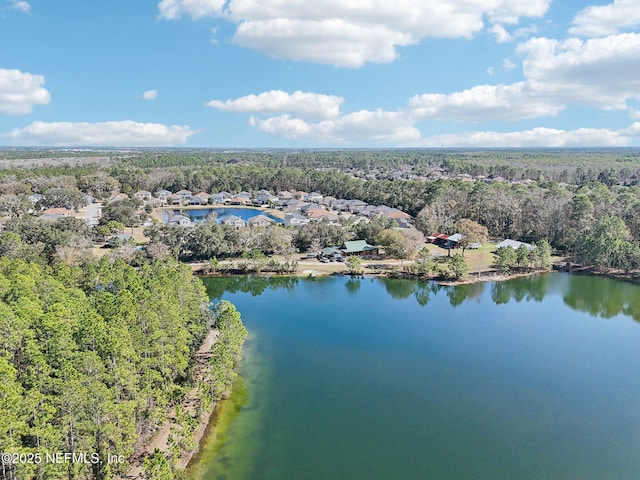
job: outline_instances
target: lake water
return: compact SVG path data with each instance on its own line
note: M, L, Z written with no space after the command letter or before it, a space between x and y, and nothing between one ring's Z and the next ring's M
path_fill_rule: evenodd
M168 209L162 210L163 219L166 223L170 217L176 213L180 213L189 217L193 222L200 223L205 221L209 214L213 211L217 215L216 220L219 223L228 217L234 215L239 217L246 221L250 218L259 215L264 215L278 223L282 223L282 220L274 216L257 209L249 208L232 208L217 207L213 208L182 209Z
M228 299L237 306L250 333L232 398L224 404L189 478L212 480L401 480L405 479L462 480L544 480L640 479L640 287L603 278L551 274L502 282L449 287L406 280L330 278L316 279L242 277L205 279L211 297Z

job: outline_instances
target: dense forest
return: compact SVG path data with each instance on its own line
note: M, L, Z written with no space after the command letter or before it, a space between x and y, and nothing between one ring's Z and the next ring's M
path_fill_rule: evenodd
M53 227L39 225L25 213L31 206L25 196L34 193L45 194L46 206L77 207L79 191L105 201L120 191L130 195L139 190L155 191L159 189L213 192L267 189L315 191L339 198L362 200L370 204L396 207L416 217L416 226L427 235L434 232L455 233L462 221L470 220L485 226L492 238L511 238L529 242L545 241L577 262L600 267L636 269L640 263L638 248L640 237L640 188L637 184L640 171L640 153L637 149L583 150L544 150L450 151L428 150L221 151L213 150L143 150L112 152L103 166L46 166L34 168L0 170L0 215L5 217L5 230L0 240L0 252L15 257L82 262L78 249L117 230L117 225L131 226L142 223L134 201L117 202L104 209L103 225L92 231L67 219ZM319 244L330 246L368 233L348 226L341 231L327 227L309 227L268 237L256 238L210 225L188 232L159 226L147 231L160 251L184 260L201 260L216 257L239 256L256 249L267 255L278 252L286 255L293 248L302 251ZM47 155L39 150L23 152L26 157ZM135 251L127 261L137 263ZM11 151L9 157L18 157L20 152ZM614 254L605 253L613 246ZM437 178L428 174L438 172Z
M551 249L582 265L628 272L640 270L640 151L633 149L607 150L469 151L405 150L241 151L191 150L66 151L34 150L0 150L0 376L0 451L16 454L19 461L2 463L1 479L62 478L108 479L125 472L128 464L105 461L108 455L129 460L137 443L158 429L173 408L179 427L173 433L174 453L155 452L143 465L150 478L174 478L179 450L192 449L192 435L199 417L227 394L246 333L236 309L222 301L212 311L204 287L180 261L207 261L209 272L221 268L217 258L230 258L248 271L293 271L293 252L314 251L355 238L378 244L400 259L416 258L406 269L421 276L439 268L418 244L380 216L367 223L341 219L340 226L316 221L299 228L237 229L210 221L189 228L155 223L144 230L151 242L143 252L130 243L97 260L90 249L113 234L141 224L148 213L134 198L106 204L115 194L164 189L212 192L268 189L274 192L293 189L396 207L414 216L415 226L425 234L482 230L481 237L508 238L534 243L540 247L535 254L507 249L497 252L496 267L504 272L525 265L547 268ZM105 203L101 224L92 227L73 217L44 221L35 214L45 208L77 209L86 205L88 195ZM213 325L220 333L211 355L211 368L203 378L195 378L194 354ZM35 454L71 452L95 453L84 462L49 462ZM461 256L454 256L449 267L453 278L463 275L467 266ZM198 392L196 412L182 410L181 401L195 388ZM286 259L284 263L268 260L268 254ZM33 203L32 194L45 195ZM253 286L264 288L262 279Z
M74 268L62 262L53 267L4 257L0 259L0 374L3 380L0 395L0 451L12 454L15 458L3 459L1 478L25 480L33 478L78 478L107 479L125 473L136 442L152 433L164 422L169 408L178 406L188 390L198 387L202 411L211 408L212 402L225 394L233 375L233 366L246 333L233 306L225 302L211 312L207 294L200 280L192 276L189 268L171 260L146 263L136 269L119 260L114 262L106 258ZM212 373L197 386L193 385L194 354L213 324L220 330L220 341L214 345ZM88 455L81 461L53 461L45 455L66 452ZM176 442L187 445L189 430L185 428ZM185 425L193 424L194 418L185 418ZM119 458L123 463L107 459Z

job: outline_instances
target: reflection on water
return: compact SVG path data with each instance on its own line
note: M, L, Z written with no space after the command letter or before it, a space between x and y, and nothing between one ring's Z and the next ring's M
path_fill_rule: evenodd
M640 478L637 451L640 436L637 400L640 396L640 372L628 366L640 363L640 329L629 319L611 322L590 318L588 314L610 318L621 313L639 319L640 287L607 279L555 273L515 279L505 282L447 286L411 280L352 278L319 278L315 281L293 277L213 277L204 280L212 296L236 303L252 336L241 369L246 387L239 388L239 401L231 404L205 452L202 470L188 478L207 480L314 480L364 478L371 480L460 479L587 480Z
M353 295L357 294L360 289L362 280L360 278L352 277L345 283L345 286L348 292Z
M635 320L640 322L640 286L633 284L611 280L606 278L574 275L568 283L563 296L565 304L575 310L588 313L593 316L609 319L621 314L629 316Z
M548 290L550 275L544 274L518 278L511 281L497 282L492 285L491 294L492 301L497 304L506 304L512 301L519 303L524 300L529 301L533 300L539 302L543 300Z
M209 280L204 281L210 299L215 300L220 299L224 293L249 293L253 296L258 296L268 289L276 290L281 289L293 290L300 278L294 276L271 276L247 275L245 276L229 276L213 277Z
M491 300L498 305L505 305L511 302L542 302L547 295L554 293L561 293L565 304L575 310L606 318L611 318L620 314L631 316L635 320L640 321L640 286L600 277L562 274L555 273L528 276L500 282L484 282L451 286L440 286L436 282L386 278L380 279L387 294L394 300L406 300L413 296L419 305L426 306L435 295L444 290L451 306L456 307L467 301L480 299L488 286ZM292 291L300 281L310 281L293 276L262 276L251 275L215 277L215 281L204 281L211 299L220 299L224 293L248 293L254 296L259 296L267 290L285 289ZM345 287L350 294L355 295L360 291L363 278L349 278L345 283ZM561 278L563 278L561 292L553 285ZM317 279L318 283L328 279Z

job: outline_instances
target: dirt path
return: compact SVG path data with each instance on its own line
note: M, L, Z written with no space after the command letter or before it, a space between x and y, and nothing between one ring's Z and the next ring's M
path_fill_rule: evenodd
M172 427L175 423L175 408L169 412L167 421L155 435L137 447L131 461L131 465L127 474L120 478L131 480L144 479L143 464L145 457L153 452L156 448L166 453L169 451L168 444L168 440ZM208 334L203 343L195 354L195 386L187 395L182 405L189 413L194 414L197 406L197 386L198 382L206 373L211 352L211 348L215 342L219 332L215 329L211 329ZM199 445L200 440L209 420L209 415L205 415L200 424L196 432L195 445ZM184 468L190 459L197 450L181 456L179 464L180 468Z

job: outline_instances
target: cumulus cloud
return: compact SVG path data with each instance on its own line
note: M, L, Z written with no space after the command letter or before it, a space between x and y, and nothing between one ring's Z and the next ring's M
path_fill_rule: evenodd
M425 94L412 97L408 103L408 109L411 114L419 118L429 118L473 122L492 120L510 121L545 116L554 116L565 108L562 104L541 101L541 97L524 82L520 82L510 85L483 85L451 94Z
M573 20L569 33L572 35L592 37L597 36L604 36L618 33L627 29L640 25L640 6L637 0L616 0L612 3L607 5L590 6L580 11Z
M518 51L523 57L523 71L525 80L509 85L481 85L449 94L428 93L411 97L407 107L409 112L419 118L472 122L489 121L510 121L540 117L555 116L570 105L589 106L605 110L624 110L629 108L628 101L640 99L640 34L620 34L586 41L575 38L562 41L545 38L534 38L519 45Z
M418 144L425 147L476 148L519 148L552 147L558 148L567 147L619 147L629 145L631 138L627 131L616 131L605 129L595 129L585 128L567 131L540 127L525 131L507 132L486 131L466 132L454 134L436 135L423 140Z
M224 111L237 112L248 112L256 114L267 114L286 113L305 118L329 118L338 116L344 99L338 96L320 94L309 92L296 91L290 94L281 90L272 90L256 95L252 94L235 99L219 100L211 100L204 105Z
M250 118L250 124L263 132L296 140L304 140L332 144L344 144L364 142L381 143L406 143L410 141L417 141L420 137L420 133L413 125L413 121L400 112L389 112L378 109L374 111L363 110L320 122L308 122L303 119L284 115L262 119L255 117Z
M565 104L572 103L592 106L603 109L614 110L627 109L627 100L640 98L640 77L638 73L640 65L640 34L630 33L583 41L573 38L562 41L544 38L535 38L521 44L518 51L525 56L523 63L523 73L529 84L537 91Z
M116 121L92 123L84 122L46 122L36 121L23 128L18 128L0 136L9 141L11 145L38 146L114 146L133 147L156 146L170 146L184 144L190 136L196 133L188 126L167 125L154 123L140 123L132 121Z
M141 97L142 99L147 100L154 100L156 99L158 95L158 91L154 89L155 90L148 90L143 93Z
M423 38L469 38L486 28L485 19L497 32L505 24L515 24L522 18L540 18L548 9L551 0L531 0L524 2L517 0L400 0L393 2L386 0L349 1L339 0L317 0L311 3L297 0L162 0L159 4L159 18L176 19L184 15L196 19L207 17L223 18L237 25L233 40L237 44L258 50L276 57L327 64L343 67L358 67L368 63L390 62L398 56L397 47L418 43Z
M0 113L11 115L27 114L30 113L35 105L47 105L50 101L50 93L43 87L45 80L43 76L19 71L15 69L9 70L0 68Z
M158 5L160 18L170 19L178 19L184 14L189 16L194 19L198 19L203 17L220 15L227 0L163 0Z

